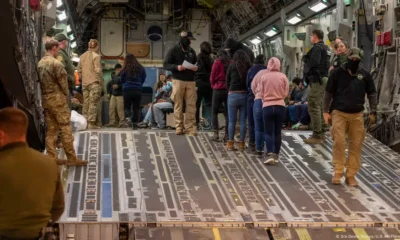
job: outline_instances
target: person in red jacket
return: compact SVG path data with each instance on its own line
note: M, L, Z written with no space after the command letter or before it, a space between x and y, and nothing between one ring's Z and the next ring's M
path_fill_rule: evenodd
M211 86L213 90L212 101L212 123L214 134L212 140L217 141L219 140L219 136L218 115L221 105L223 105L224 112L223 112L225 119L225 132L224 141L226 141L228 136L228 110L227 105L228 91L225 83L226 79L226 72L230 63L230 59L228 53L224 50L220 50L217 54L217 58L212 67L210 79Z

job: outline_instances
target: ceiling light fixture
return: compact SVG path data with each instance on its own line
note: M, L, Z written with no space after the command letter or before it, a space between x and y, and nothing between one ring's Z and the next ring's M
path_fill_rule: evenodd
M272 27L272 29L264 33L266 35L269 37L273 37L274 36L278 33L276 28L274 27Z
M57 8L61 7L63 4L62 0L57 0Z
M68 24L66 29L67 33L73 32L72 31L71 26L69 25Z
M321 2L317 2L317 3L308 7L311 10L315 12L319 12L324 9L328 7L329 6L325 3Z
M293 25L294 25L302 21L301 15L299 14L297 14L287 19L287 22Z
M260 43L261 43L261 39L258 37L255 38L249 41L253 44L256 45Z
M71 43L71 48L75 48L77 45L75 41Z
M74 34L71 34L69 37L69 38L71 41L75 40L75 38Z
M67 15L66 15L65 11L62 11L61 13L57 15L57 16L59 20L59 21L63 21L67 19Z

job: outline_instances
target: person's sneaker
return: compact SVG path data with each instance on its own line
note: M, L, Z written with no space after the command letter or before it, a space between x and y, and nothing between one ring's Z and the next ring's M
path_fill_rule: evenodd
M332 179L332 184L336 185L340 185L341 183L341 179L343 175L344 174L339 173L335 173Z
M76 159L72 160L67 160L66 163L67 166L86 166L88 163L88 161Z
M307 144L319 144L323 143L323 141L321 137L311 136L310 138L304 139L304 142Z
M268 153L266 157L266 161L265 159L264 164L269 165L273 165L275 164L275 160L274 153Z
M256 150L254 154L256 155L256 158L263 158L264 157L264 153L265 152L261 151Z
M298 124L294 124L292 127L292 130L296 130L299 129L300 125L301 127L301 123L296 123Z
M150 125L146 122L143 121L139 123L136 125L140 128L148 128L149 126Z
M234 142L230 140L229 139L226 143L226 147L228 151L233 151L234 149Z
M219 132L218 131L214 131L213 134L212 139L211 137L212 141L219 141Z

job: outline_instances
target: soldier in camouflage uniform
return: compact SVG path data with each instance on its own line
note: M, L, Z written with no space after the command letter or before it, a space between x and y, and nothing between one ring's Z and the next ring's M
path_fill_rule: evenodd
M49 156L57 160L56 142L58 129L61 129L62 135L62 141L67 159L66 164L70 166L78 166L87 165L87 161L79 160L76 155L73 144L74 139L72 133L72 129L70 123L70 110L67 104L67 98L69 94L67 78L67 74L62 64L56 59L59 49L59 43L55 40L50 40L45 44L46 54L38 63L38 70L40 78L42 97L42 102L45 113L45 118L47 129L45 142L47 151ZM59 165L64 163L66 161L58 160Z
M103 88L103 78L101 62L101 56L98 54L99 50L99 44L97 40L91 39L89 43L89 50L80 57L80 61L78 65L78 71L80 75L82 80L84 101L83 104L83 114L88 121L88 129L99 129L100 127L96 125L96 117L98 113L98 105L101 95Z

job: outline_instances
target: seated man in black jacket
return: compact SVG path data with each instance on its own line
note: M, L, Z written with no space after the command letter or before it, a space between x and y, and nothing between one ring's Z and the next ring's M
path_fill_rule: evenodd
M116 64L114 68L115 70L115 74L112 79L111 79L107 85L107 93L109 97L110 101L109 110L109 123L106 127L112 127L121 126L124 122L125 118L124 113L124 104L122 92L122 83L120 79L120 71L122 68L121 64ZM117 124L116 117L116 113L118 114L119 124Z

